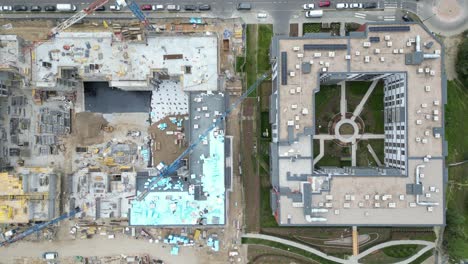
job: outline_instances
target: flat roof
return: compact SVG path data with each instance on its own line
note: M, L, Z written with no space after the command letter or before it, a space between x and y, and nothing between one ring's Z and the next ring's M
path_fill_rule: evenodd
M420 24L406 23L403 29L400 24L382 23L369 23L368 26L378 26L377 30L353 33L349 36L338 37L322 34L309 34L303 37L275 37L271 56L276 66L273 96L277 101L271 120L278 136L272 150L277 151L272 157L272 181L275 185L276 210L275 215L280 225L439 225L445 224L444 209L444 187L446 172L444 161L446 143L443 138L443 109L445 101L445 75L443 69L443 48L440 42ZM375 170L369 170L370 174L365 176L335 175L337 173L320 174L314 169L313 159L319 153L313 153L313 139L315 139L315 117L314 94L320 92L320 78L332 73L345 79L367 74L378 74L383 77L396 73L404 73L406 77L406 142L407 148L406 159L407 163L404 175L383 177ZM417 170L425 177L418 182L423 186L423 194L418 197L406 193L406 184L416 184L416 168L419 164L425 166ZM405 55L415 53L418 43L422 53L436 58L425 58L421 64L411 65L405 63ZM293 201L293 192L303 195L301 202ZM329 183L330 190L318 188L325 182ZM303 63L310 64L311 71L304 71ZM310 206L312 210L307 219L304 210ZM306 205L303 201L311 201L311 205ZM442 134L435 138L435 131ZM432 46L424 46L429 42L433 42ZM310 197L303 197L311 192Z

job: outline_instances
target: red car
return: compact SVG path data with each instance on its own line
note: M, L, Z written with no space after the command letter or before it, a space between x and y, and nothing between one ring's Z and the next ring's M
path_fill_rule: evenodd
M142 5L141 8L141 10L147 11L151 11L152 10L152 6L150 5Z
M319 7L329 7L330 5L330 1L326 0L324 1L320 1L319 3Z

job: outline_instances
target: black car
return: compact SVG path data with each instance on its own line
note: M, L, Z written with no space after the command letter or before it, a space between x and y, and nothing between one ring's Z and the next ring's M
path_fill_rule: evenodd
M366 2L368 3L363 3L363 8L367 9L376 8L377 8L377 3L373 2Z
M96 7L95 11L105 11L105 6L101 6L97 8Z
M15 5L13 8L14 11L27 11L28 9L28 7L24 5Z
M198 7L200 11L209 11L211 8L212 7L208 4L200 4L202 5L198 5L200 6Z
M38 12L42 10L43 9L39 6L31 6L30 11L34 12Z
M47 5L49 6L45 6L44 9L46 11L47 11L51 12L56 11L56 7L51 5Z
M413 22L414 20L410 17L408 15L404 15L403 17L402 15L402 20L404 20L406 22Z
M184 8L184 10L189 11L195 11L197 10L197 6L195 5L185 5Z

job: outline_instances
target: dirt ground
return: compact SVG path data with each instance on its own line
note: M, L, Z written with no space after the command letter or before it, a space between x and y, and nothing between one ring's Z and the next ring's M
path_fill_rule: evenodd
M57 252L60 257L89 256L104 256L126 254L124 255L144 254L148 254L154 258L160 258L166 263L183 263L187 264L192 263L206 263L205 260L209 260L210 263L225 263L226 255L215 254L207 255L206 248L186 247L181 247L179 256L170 255L170 246L159 244L151 244L144 240L136 240L131 238L123 237L112 239L108 239L104 237L96 237L96 238L84 240L64 240L46 243L19 242L6 248L0 248L0 263L8 264L13 263L20 256L34 258L40 258L41 254L48 251Z
M456 36L445 38L443 42L445 46L445 68L448 81L457 78L456 70L455 66L457 55L458 50L458 46L462 40L462 35L457 35L459 36Z
M100 114L88 112L82 112L75 115L74 121L75 121L72 125L72 136L75 137L77 145L86 146L103 142L104 138L103 133L100 128L108 124L107 120Z
M10 20L0 19L0 25L11 24L13 28L6 30L0 26L0 34L16 34L20 36L24 39L30 41L35 41L45 39L50 29L54 27L54 23L50 20L51 21L37 20Z
M254 148L254 137L256 137L255 126L255 110L254 112L256 100L255 98L249 98L244 101L243 107L241 135L241 148L242 168L243 172L242 176L244 188L246 209L246 220L247 230L250 232L260 232L260 214L259 216L260 208L260 179L256 167L253 163L256 162L253 158Z
M175 141L178 137L174 135L167 135L167 131L177 131L177 125L172 123L168 116L162 120L154 124L149 127L148 132L151 136L154 141L153 152L153 164L157 165L161 162L164 162L166 164L170 164L186 149L180 144L175 144ZM167 126L166 130L159 130L158 125L166 122ZM179 119L184 118L184 116L173 116ZM159 146L159 150L157 149Z

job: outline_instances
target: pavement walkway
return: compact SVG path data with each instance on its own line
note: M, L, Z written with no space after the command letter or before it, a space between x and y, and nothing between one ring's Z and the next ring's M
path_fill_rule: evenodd
M304 250L311 253L326 259L339 263L360 263L358 260L372 253L377 250L390 246L401 245L421 245L426 246L417 253L411 257L403 261L394 264L408 264L410 263L429 250L435 247L435 243L427 241L419 240L397 240L385 242L372 247L362 252L356 256L350 256L347 260L328 255L318 250L306 245L289 240L280 238L278 237L261 234L253 234L249 233L242 236L244 238L254 238L277 242Z

